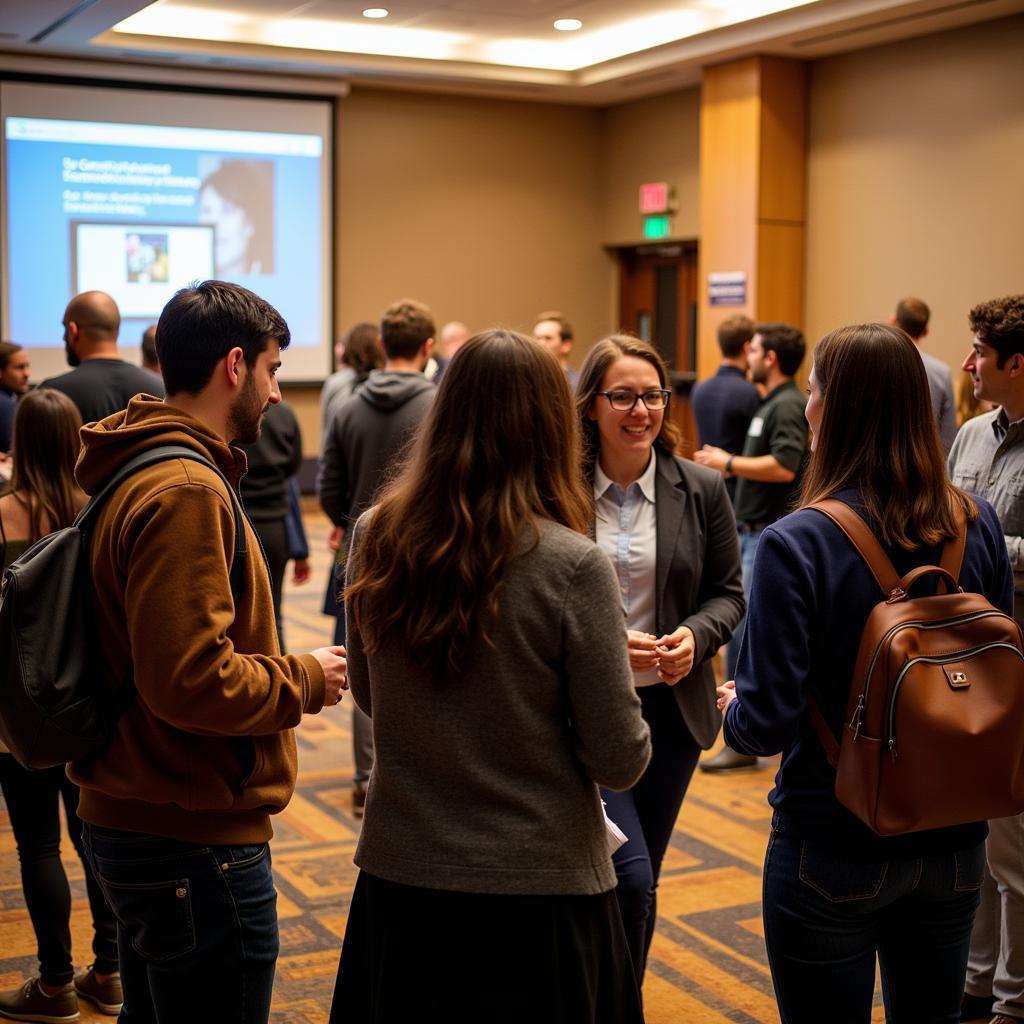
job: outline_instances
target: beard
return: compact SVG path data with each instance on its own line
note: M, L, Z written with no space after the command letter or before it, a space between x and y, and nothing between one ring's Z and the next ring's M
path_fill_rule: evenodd
M69 366L74 367L72 368L79 366L81 361L79 356L72 348L69 344L65 343L66 360Z
M247 375L241 391L232 403L229 413L228 421L230 441L243 445L254 443L259 439L263 417L269 407L267 404L261 403L257 394L254 375L251 370Z

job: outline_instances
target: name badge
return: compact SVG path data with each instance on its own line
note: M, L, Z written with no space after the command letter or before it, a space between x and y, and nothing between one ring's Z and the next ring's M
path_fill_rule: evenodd
M763 430L763 417L755 416L751 421L748 430L748 437L760 437Z

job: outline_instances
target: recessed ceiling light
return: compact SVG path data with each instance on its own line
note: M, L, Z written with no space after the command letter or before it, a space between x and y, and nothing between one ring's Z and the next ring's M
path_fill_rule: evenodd
M557 19L552 25L556 30L563 31L575 31L581 29L583 24L581 20L573 18Z
M369 8L362 11L362 15L367 18L376 19L386 18L390 12L386 9L382 8Z

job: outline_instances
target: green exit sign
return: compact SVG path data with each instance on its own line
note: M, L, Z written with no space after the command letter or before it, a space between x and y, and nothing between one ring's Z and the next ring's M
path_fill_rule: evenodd
M654 240L668 238L671 233L671 217L667 214L659 214L661 215L645 216L643 223L643 239Z

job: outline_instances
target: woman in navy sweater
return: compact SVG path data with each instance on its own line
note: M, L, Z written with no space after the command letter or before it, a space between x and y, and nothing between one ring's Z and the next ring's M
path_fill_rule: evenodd
M812 692L834 734L840 735L857 650L868 614L882 596L865 563L834 522L805 506L764 531L755 563L746 634L735 681L720 689L727 743L740 753L784 755L770 799L775 814L764 869L763 914L768 955L783 1024L828 1020L833 1024L865 1024L870 1020L876 953L879 961L889 1024L958 1021L972 924L983 877L985 822L881 838L836 801L835 776L808 716L806 694ZM804 484L802 506L833 496L853 506L869 525L902 575L917 565L938 564L943 542L955 536L954 506L965 511L969 530L959 584L1012 614L1013 579L1000 523L990 505L953 487L948 481L922 362L910 338L897 328L875 324L836 329L815 350L806 415L812 430L812 461Z

